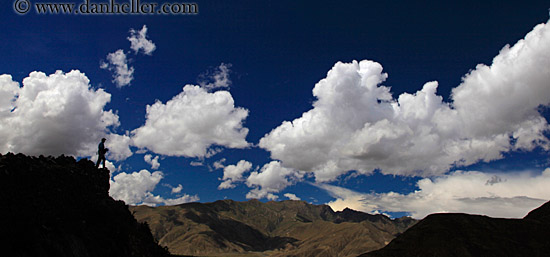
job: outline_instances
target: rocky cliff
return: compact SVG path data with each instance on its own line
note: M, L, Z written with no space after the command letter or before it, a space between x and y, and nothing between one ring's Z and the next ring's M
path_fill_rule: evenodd
M72 256L81 257L136 256L169 256L167 250L159 246L154 239L147 225L136 221L123 201L114 201L108 194L109 186L109 171L105 169L96 169L92 162L84 159L77 162L74 158L62 156L58 157L30 157L20 154L15 154L0 155L0 239L2 256L53 256L57 257Z

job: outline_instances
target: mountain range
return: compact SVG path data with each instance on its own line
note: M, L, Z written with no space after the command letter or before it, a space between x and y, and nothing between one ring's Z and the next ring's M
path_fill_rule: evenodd
M373 215L348 209L336 213L328 205L314 205L301 201L272 201L265 203L255 200L240 202L229 200L222 200L211 203L190 203L174 206L149 207L145 206L129 207L138 221L148 223L154 236L162 246L166 246L173 254L201 256L354 256L383 247L398 235L417 222L408 217L391 219L383 215Z

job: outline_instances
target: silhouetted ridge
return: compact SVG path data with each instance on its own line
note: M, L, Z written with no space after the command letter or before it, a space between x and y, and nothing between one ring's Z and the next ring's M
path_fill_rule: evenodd
M169 256L168 252L156 243L147 225L138 223L129 211L124 202L114 200L108 195L109 185L109 171L105 169L96 169L91 161L84 159L77 162L74 158L64 156L56 157L28 157L23 154L0 155L0 203L2 207L0 218L2 248L0 250L3 256L53 256L57 257L74 256L82 257L137 256Z
M528 219L535 220L546 223L550 223L550 202L547 202L538 208L533 210L527 214L524 218L524 219Z
M478 256L482 257L513 256L523 256L536 257L549 256L550 250L550 204L547 203L532 211L523 219L514 219L492 218L486 216L450 213L446 214L433 214L428 216L396 238L392 242L382 249L361 255L366 257L429 256L458 256L463 257Z

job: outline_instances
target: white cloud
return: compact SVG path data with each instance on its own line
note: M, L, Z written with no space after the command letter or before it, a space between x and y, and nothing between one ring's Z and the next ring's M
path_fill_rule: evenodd
M113 72L113 81L117 86L119 88L129 85L133 79L134 67L129 67L127 57L123 50L119 48L116 52L107 54L107 59L108 63L101 61L100 68L109 70L109 71Z
M219 160L214 162L213 165L214 168L217 169L223 169L225 167L224 163L226 160L226 158L223 158Z
M474 171L456 171L448 175L436 177L431 179L427 178L417 181L418 190L407 194L401 194L393 192L385 193L361 193L339 187L326 184L316 184L337 199L327 204L335 210L341 210L347 207L353 209L372 213L377 212L410 212L414 218L420 219L431 213L454 212L488 215L493 217L512 218L522 218L531 210L541 205L550 199L550 192L546 189L550 188L550 168L541 173L529 172L505 173L486 173Z
M257 199L266 198L270 200L275 200L279 198L274 194L297 182L302 180L304 174L295 170L282 167L280 162L276 161L271 162L266 164L261 168L260 172L255 171L250 174L246 181L247 186L253 188L246 196L247 199L255 198Z
M218 187L218 189L225 189L234 188L236 182L243 181L243 174L248 171L252 168L252 164L249 162L244 160L240 160L236 165L229 165L224 167L224 174L222 179L223 181Z
M203 162L201 162L191 161L190 164L191 166L195 166L195 167L199 166L203 166L204 165Z
M174 194L180 193L183 188L183 187L180 183L177 187L173 187L171 191L173 195Z
M231 81L229 77L230 72L231 64L221 63L214 71L210 71L200 75L199 78L199 84L204 88L209 91L218 88L226 88L231 85Z
M118 174L109 182L111 183L109 194L115 199L124 201L128 204L133 205L140 203L152 192L163 177L163 172L157 171L151 173L145 169L140 171L129 174L124 172Z
M147 154L145 155L144 156L144 161L152 166L151 169L155 170L159 168L160 166L160 164L158 160L159 158L159 156L157 156L153 158L151 154Z
M300 200L302 199L298 197L294 194L290 193L285 193L284 196L291 200Z
M160 171L156 171L152 173L146 170L141 170L141 171L128 174L123 172L116 175L110 181L110 189L109 193L112 198L119 200L123 200L126 204L131 205L145 204L146 205L155 206L160 204L173 205L199 200L198 196L191 196L186 194L180 197L171 199L166 199L160 196L152 194L152 192L163 177L163 173Z
M113 162L106 160L106 164L107 170L108 168L111 174L114 172L119 171L121 166L119 165L118 169L114 164ZM96 160L97 162L97 155L94 162L94 164Z
M186 85L182 92L164 104L158 101L152 105L147 105L145 125L132 131L132 137L135 147L146 148L155 153L172 156L199 157L208 157L220 151L220 148L211 148L215 145L233 148L244 148L250 146L245 138L248 133L248 129L242 127L242 122L248 115L248 110L234 106L234 102L230 93L226 91L219 91L211 93L198 86Z
M0 117L4 117L10 115L11 110L15 107L15 102L18 96L20 88L18 83L13 81L11 75L0 75Z
M129 66L127 56L124 50L120 49L107 55L107 62L101 61L100 64L100 68L110 70L113 74L113 82L119 88L129 85L134 78L134 67ZM145 55L151 55L156 48L155 44L150 40L146 40L147 32L147 27L144 25L140 32L130 28L130 37L126 38L131 42L131 49L137 54L141 49Z
M110 149L107 154L107 158L115 160L120 161L124 160L132 155L132 152L130 148L131 142L131 138L127 135L109 134L106 138L105 146Z
M102 89L93 90L90 86L90 82L86 75L77 70L66 73L59 71L50 75L40 72L32 72L23 81L23 86L19 87L19 83L12 81L11 75L0 75L0 152L19 152L30 155L58 155L62 154L83 157L94 156L97 152L97 146L103 136L121 144L111 148L108 157L117 160L122 160L132 155L125 140L126 137L110 133L110 129L119 126L118 116L111 110L104 110L105 106L111 99L111 95Z
M550 100L550 25L540 24L512 47L505 46L494 59L491 66L479 65L463 78L463 82L452 91L452 103L443 102L441 96L436 95L437 82L428 82L415 94L404 93L394 100L388 87L380 85L387 77L380 64L368 60L349 63L336 63L326 76L314 86L313 95L318 99L313 104L313 108L291 122L285 121L260 140L259 146L271 152L271 158L281 160L285 167L312 172L317 181L330 181L351 170L356 170L362 174L369 174L376 169L380 169L382 173L415 176L431 176L444 174L452 167L472 164L481 161L489 161L502 158L503 153L514 150L531 150L538 146L549 149L548 139L542 133L548 130L547 121L536 111L539 106L548 104Z
M142 29L139 31L134 30L136 29L130 29L130 37L126 38L131 42L131 49L134 50L135 54L137 54L141 49L145 55L151 55L154 50L156 49L156 45L150 40L147 39L147 30L148 30L146 25L143 25Z
M152 206L156 206L160 204L169 205L177 205L191 202L195 202L200 200L198 196L184 195L178 198L166 199L160 196L155 196L150 194L147 197L143 202L144 205Z

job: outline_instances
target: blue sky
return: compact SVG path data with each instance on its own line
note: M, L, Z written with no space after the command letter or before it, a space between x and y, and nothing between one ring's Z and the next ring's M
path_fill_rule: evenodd
M414 3L410 1L343 1L196 1L200 12L195 15L97 15L37 14L32 8L25 16L14 12L14 0L1 3L0 80L0 151L33 154L64 154L93 159L100 138L106 136L112 174L111 195L130 204L162 205L194 201L209 202L226 198L241 201L253 198L268 200L300 199L317 204L328 204L336 210L348 207L362 211L420 218L432 212L469 212L501 217L521 217L550 198L550 182L547 107L550 102L550 46L547 25L549 4L545 1L514 2L510 1L470 1Z

